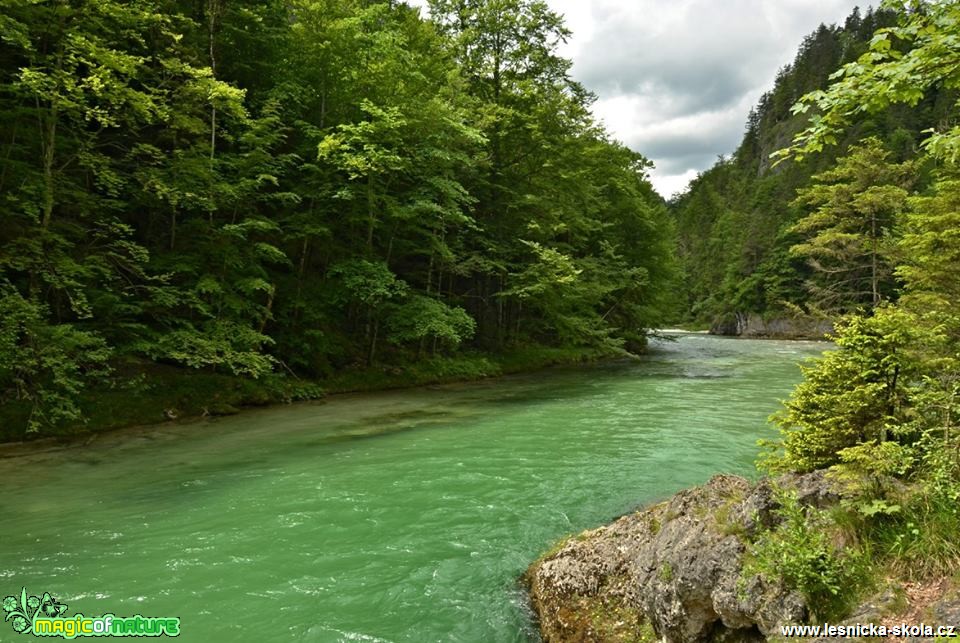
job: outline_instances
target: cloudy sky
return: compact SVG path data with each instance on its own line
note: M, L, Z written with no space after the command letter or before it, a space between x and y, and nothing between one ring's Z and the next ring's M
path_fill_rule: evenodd
M841 23L857 4L866 9L870 1L849 0L546 0L553 9L565 15L573 36L562 52L574 61L573 76L599 97L593 109L617 138L654 161L653 184L665 198L684 188L697 172L709 168L720 154L731 154L740 142L749 110L772 85L778 68L791 62L803 38L821 23ZM424 6L426 1L413 1L409 4Z

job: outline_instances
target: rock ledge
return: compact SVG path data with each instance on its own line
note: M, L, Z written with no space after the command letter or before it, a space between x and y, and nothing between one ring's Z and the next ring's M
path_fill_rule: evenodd
M779 633L779 625L805 622L809 610L802 596L782 586L741 578L745 541L760 528L774 525L777 506L770 481L753 484L737 476L717 475L704 486L683 490L668 500L622 517L610 524L569 539L527 569L525 579L544 640L548 643L572 641L633 641L656 637L670 643L691 643L697 641L754 641ZM776 484L794 487L801 503L823 507L837 501L821 471L806 475L779 479Z

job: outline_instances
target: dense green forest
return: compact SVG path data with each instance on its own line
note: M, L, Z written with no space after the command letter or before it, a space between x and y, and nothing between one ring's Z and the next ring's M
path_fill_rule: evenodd
M781 163L771 156L807 126L811 113L793 107L803 94L826 89L836 69L875 54L871 44L876 30L896 25L900 11L891 3L877 10L854 10L842 26L821 26L805 39L792 64L781 69L772 88L750 114L739 149L697 177L688 190L672 201L679 238L678 255L683 268L688 320L710 325L739 312L772 317L808 313L831 317L896 296L898 282L892 271L893 257L886 257L875 270L873 242L853 243L848 235L864 234L876 240L889 238L894 214L903 209L907 193L929 185L932 167L925 165L893 167L919 158L925 130L951 122L955 116L956 91L939 85L916 97L916 104L888 104L876 110L857 112L847 128L833 133L834 143L814 155ZM874 204L861 204L859 216L839 215L845 222L838 226L812 216L830 197L825 186L848 184L851 188L833 196L836 202L849 201L851 195L873 188L875 197L886 190L886 209L868 234L864 221ZM843 170L834 169L838 159L865 140L873 146ZM904 51L909 44L894 39L891 51Z
M435 0L428 20L404 3L387 0L97 0L33 2L2 0L0 7L0 389L6 437L82 423L91 389L133 397L192 372L243 378L308 380L367 369L403 374L404 367L460 354L505 354L520 347L541 346L607 351L642 347L644 332L667 314L674 262L671 218L645 176L650 162L612 139L589 113L593 96L569 76L570 63L556 52L569 34L560 17L539 0ZM310 396L316 389L301 385L294 396Z
M805 116L803 126L775 157L804 169L823 163L827 167L798 189L790 207L800 208L800 216L784 233L798 240L782 257L805 259L809 271L805 293L813 305L854 311L837 318L834 349L804 366L804 380L773 419L780 427L780 440L769 442L761 464L767 471L800 473L826 469L846 496L836 511L826 512L785 502L785 522L751 545L760 573L780 576L809 597L821 615L842 614L860 597L895 579L955 584L960 567L960 433L960 137L957 120L960 84L960 3L887 3L894 26L875 31L861 55L831 74L829 87L804 94L791 112ZM916 140L911 123L924 127Z

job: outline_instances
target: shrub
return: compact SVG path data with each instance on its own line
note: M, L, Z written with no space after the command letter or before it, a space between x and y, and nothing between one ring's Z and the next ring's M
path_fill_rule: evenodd
M816 617L830 618L843 612L852 596L849 590L863 584L865 580L864 566L860 556L852 550L840 551L832 542L830 536L830 520L825 512L801 506L795 492L779 489L776 494L781 507L775 513L781 520L774 528L760 533L750 547L748 561L743 572L748 575L758 575L769 581L782 581L788 588L799 591L806 599Z

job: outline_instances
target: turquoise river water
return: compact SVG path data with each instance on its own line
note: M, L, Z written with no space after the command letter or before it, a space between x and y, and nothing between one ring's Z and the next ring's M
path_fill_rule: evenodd
M752 473L756 438L776 435L765 420L800 378L798 362L826 348L820 343L737 340L687 334L672 342L656 341L643 359L548 371L475 383L352 396L245 413L231 418L106 435L85 446L0 459L0 595L49 592L68 606L67 615L180 616L184 642L265 641L516 642L537 640L517 578L529 563L561 537L593 526L721 472ZM34 638L15 634L8 623L0 622L0 641Z

